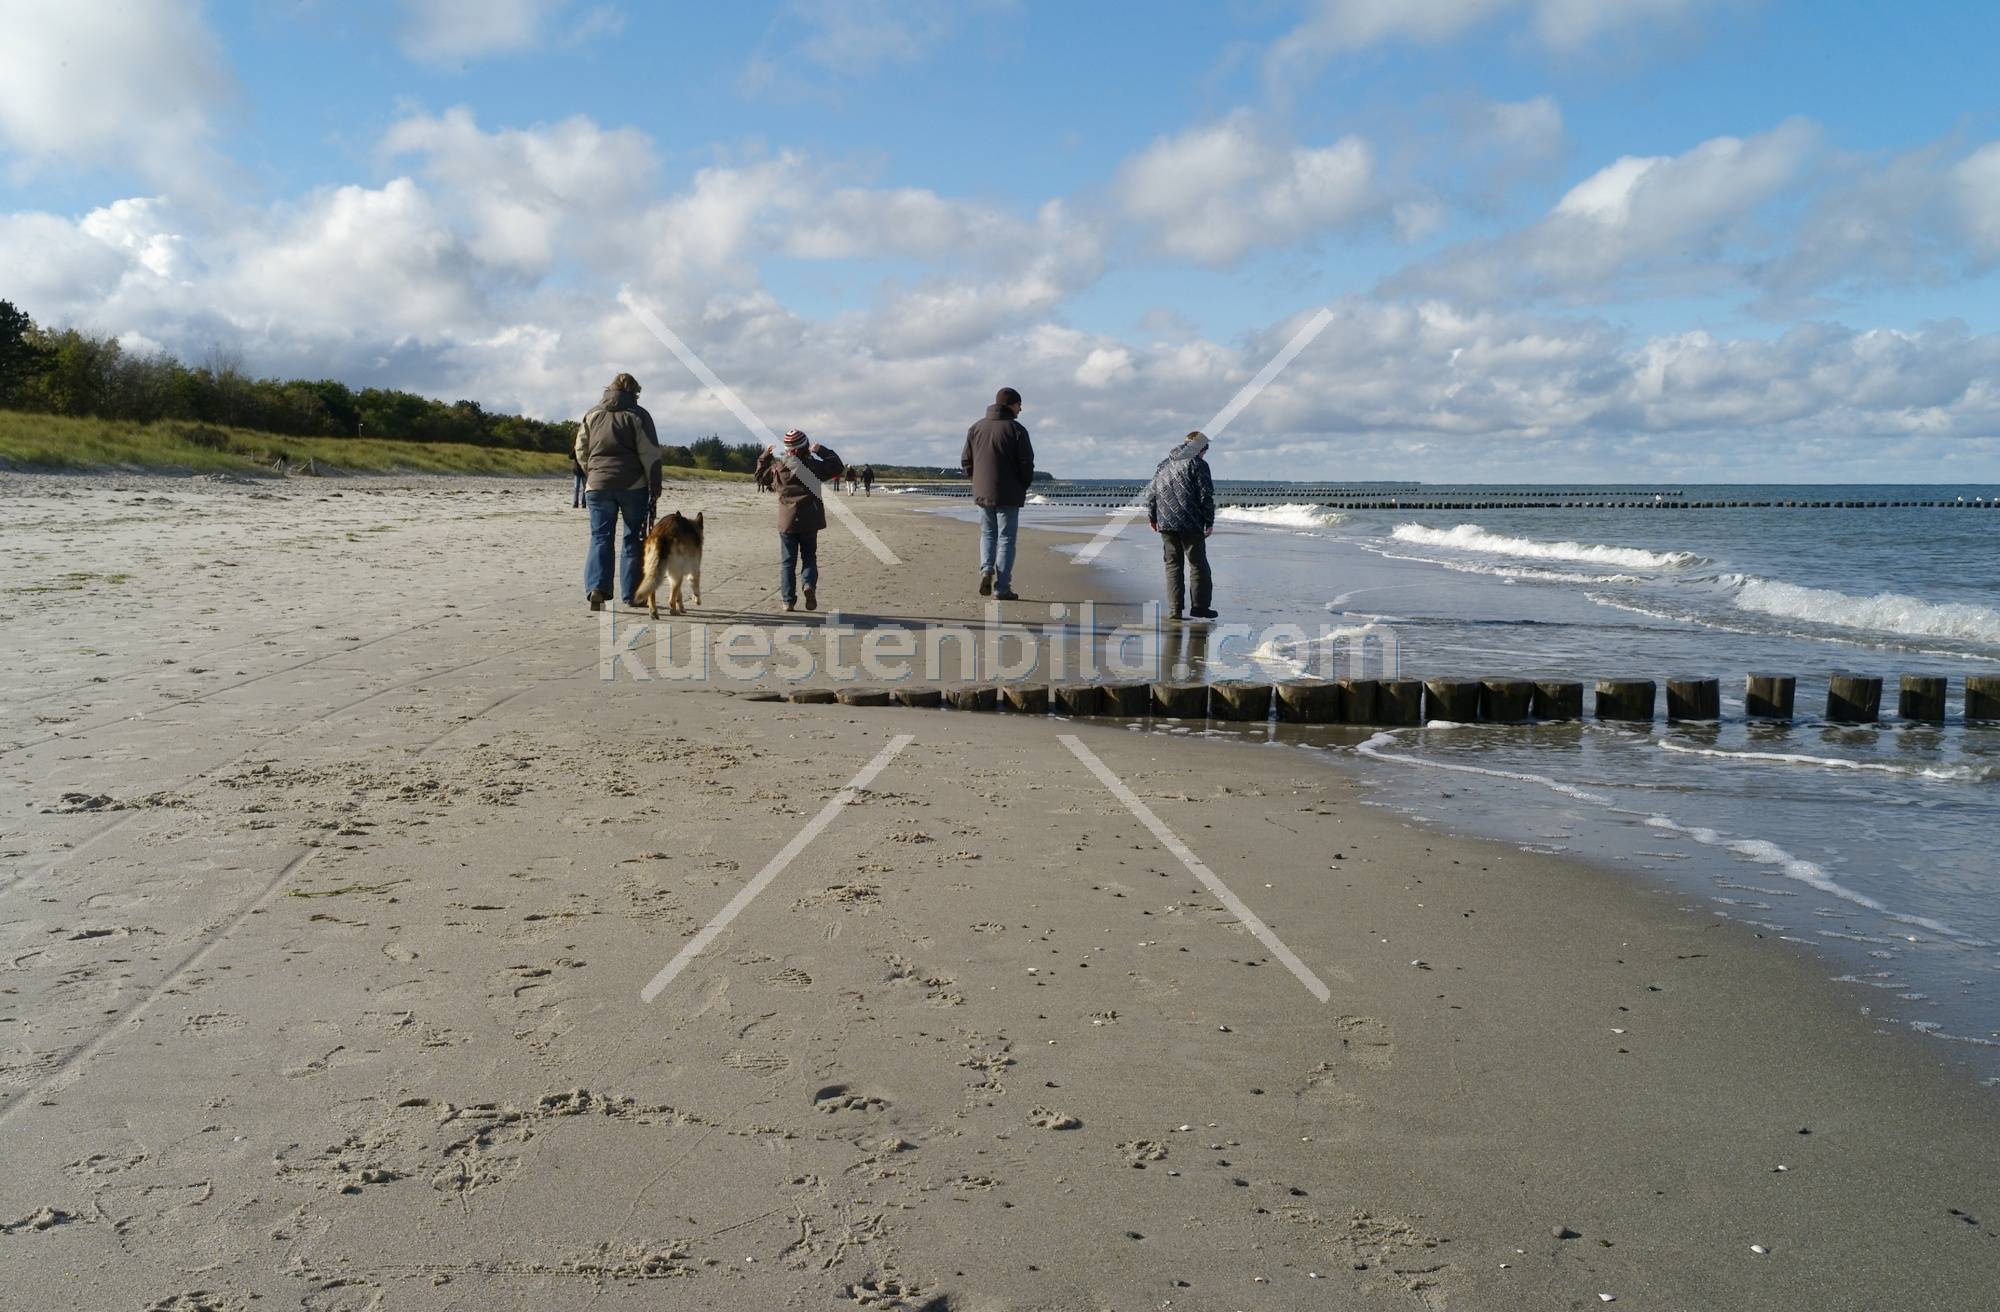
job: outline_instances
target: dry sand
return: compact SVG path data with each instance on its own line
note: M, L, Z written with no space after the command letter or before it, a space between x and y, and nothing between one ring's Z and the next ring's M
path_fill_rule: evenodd
M1459 1309L1627 1308L1978 1309L2000 1290L1994 1098L1909 1039L1874 1033L1801 957L1609 871L1419 829L1367 805L1357 780L1295 750L1005 716L763 703L725 691L597 678L598 628L579 602L580 521L559 484L217 483L13 478L0 487L0 1146L0 1303L25 1308ZM851 612L972 617L970 531L895 498L853 502L908 564L886 569L837 527L823 539L824 597ZM710 516L703 612L712 620L775 610L771 506L743 487L669 493ZM1327 982L1321 1005L1057 739L1074 732ZM897 733L915 739L650 1006L639 991ZM1016 587L1071 602L1108 585L1029 538Z

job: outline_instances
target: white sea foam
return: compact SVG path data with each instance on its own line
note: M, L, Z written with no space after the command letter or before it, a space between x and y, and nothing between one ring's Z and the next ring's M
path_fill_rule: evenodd
M2000 772L1990 767L1953 766L1920 766L1793 753L1750 751L1698 747L1662 740L1658 745L1667 752L1723 759L1795 765L1951 781L1985 781L2000 777Z
M1745 579L1733 602L1740 609L1772 616L1871 632L2000 644L2000 611L1968 603L1937 603L1902 594L1884 592L1865 597L1819 588L1751 577Z
M1344 517L1338 513L1321 506L1305 503L1289 503L1280 505L1249 507L1225 506L1218 509L1216 515L1217 520L1265 526L1312 529L1330 527L1341 522Z
M1377 760L1413 767L1479 775L1535 784L1580 801L1609 806L1610 798L1541 774L1501 770L1453 763L1409 755L1391 754L1381 749L1395 744L1397 740L1392 732L1379 732L1355 749L1361 754Z
M1031 494L1027 499L1026 504L1033 505L1046 505L1053 504L1047 497L1040 494Z
M1548 542L1496 534L1475 523L1463 523L1446 530L1411 523L1398 524L1391 535L1397 540L1437 547L1530 559L1573 561L1652 571L1680 571L1708 564L1707 558L1691 552L1655 552L1637 548L1581 543L1572 541Z

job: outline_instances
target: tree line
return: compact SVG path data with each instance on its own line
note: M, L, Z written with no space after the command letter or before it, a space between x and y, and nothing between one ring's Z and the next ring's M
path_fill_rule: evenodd
M0 408L135 422L188 421L304 437L348 437L423 442L449 442L563 453L571 450L576 421L549 422L514 414L489 412L472 399L448 403L396 389L354 388L336 380L256 378L245 373L236 354L218 349L193 366L169 354L127 351L115 338L40 326L10 302L0 300ZM667 462L676 466L751 472L760 448L756 443L727 443L715 434L689 444L665 447Z

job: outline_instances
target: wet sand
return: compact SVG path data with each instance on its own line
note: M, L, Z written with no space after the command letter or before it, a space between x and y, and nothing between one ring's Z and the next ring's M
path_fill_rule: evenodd
M0 1283L11 1306L165 1308L1543 1308L1985 1308L2000 1285L1994 1098L1910 1038L1875 1033L1810 960L1608 869L1424 831L1383 812L1355 779L1292 749L1009 716L754 702L743 685L599 680L599 627L578 599L582 524L560 483L222 482L8 478L0 487L0 1145ZM976 618L970 530L881 495L849 502L907 563L886 568L837 527L822 538L823 601L856 615ZM702 619L769 618L776 609L770 502L741 486L671 491L663 504L708 509ZM1073 733L1327 985L1322 1004L1059 739ZM640 990L898 734L914 737L650 1004ZM1074 603L1111 585L1028 536L1016 585L1025 597Z

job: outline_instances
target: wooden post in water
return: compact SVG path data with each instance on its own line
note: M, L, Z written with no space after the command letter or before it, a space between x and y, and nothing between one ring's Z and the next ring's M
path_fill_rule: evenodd
M942 706L944 698L943 690L936 687L899 687L893 690L893 699L898 705L914 708L936 708Z
M946 702L955 709L965 711L991 712L997 708L998 692L993 686L961 685L946 690Z
M2000 721L2000 675L1971 675L1966 677L1964 685L1965 694L1964 713L1967 721Z
M1206 720L1209 690L1207 684L1155 683L1150 686L1154 714L1160 717L1199 721Z
M1826 718L1835 723L1871 724L1879 719L1882 678L1842 671L1830 674Z
M1355 725L1372 725L1379 722L1379 681L1374 679L1354 678L1337 680L1337 685L1340 690L1343 723Z
M1719 681L1713 678L1697 677L1675 677L1667 679L1667 718L1671 721L1716 721L1720 719Z
M1149 684L1128 682L1100 685L1100 691L1104 714L1128 718L1138 718L1147 715L1151 705L1151 690Z
M829 688L800 688L790 691L789 700L795 704L832 704L838 700L836 692Z
M1329 724L1341 722L1343 714L1343 704L1340 684L1312 681L1297 681L1278 684L1278 719L1289 723Z
M1264 722L1270 719L1273 692L1271 683L1259 681L1232 681L1214 684L1211 688L1210 714L1213 719L1246 722Z
M1051 691L1055 712L1067 716L1096 716L1103 712L1103 692L1095 685L1083 684L1056 685Z
M1940 723L1945 719L1947 688L1947 680L1943 677L1933 676L1903 675L1900 682L1899 715L1906 720Z
M1481 686L1478 681L1467 679L1440 678L1424 681L1424 719L1462 723L1471 723L1477 720Z
M837 691L838 701L843 705L863 707L878 707L890 705L891 700L890 693L887 689L863 687L843 687Z
M1526 679L1490 678L1481 681L1478 711L1480 720L1495 723L1520 723L1530 719L1536 685Z
M1582 720L1584 702L1583 685L1580 681L1566 680L1540 680L1535 683L1532 707L1534 718L1546 721Z
M1001 709L1015 713L1027 715L1046 716L1050 705L1050 691L1048 685L1009 683L1001 686Z
M1595 712L1598 719L1651 722L1654 717L1657 688L1654 681L1641 679L1598 679L1595 685Z
M1420 725L1423 721L1423 703L1425 687L1422 681L1413 679L1386 679L1377 682L1376 724L1394 726Z
M1796 678L1791 675L1767 673L1750 673L1746 679L1745 704L1746 715L1752 718L1791 720L1795 714Z

